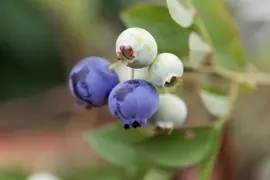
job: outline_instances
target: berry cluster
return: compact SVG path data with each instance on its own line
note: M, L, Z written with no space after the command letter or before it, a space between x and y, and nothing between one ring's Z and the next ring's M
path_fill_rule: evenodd
M178 97L170 93L158 94L156 87L168 90L182 84L183 66L182 62L176 55L169 53L162 53L158 54L158 46L153 36L147 31L141 28L134 27L127 29L120 34L116 41L116 45L117 63L111 64L104 58L92 56L82 60L74 66L69 76L69 87L73 96L77 99L78 103L89 109L93 107L100 107L108 104L110 112L124 124L124 128L128 129L131 127L136 128L144 125L148 121L159 129L164 130L171 130L182 124L186 118L187 114L187 109L185 103ZM118 63L122 63L135 71L135 69L148 68L148 80L138 79L129 79L120 83L118 75L113 68Z

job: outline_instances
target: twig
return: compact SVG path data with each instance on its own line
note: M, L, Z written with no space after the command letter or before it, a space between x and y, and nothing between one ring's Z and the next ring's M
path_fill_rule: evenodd
M214 73L219 75L223 77L224 78L234 81L235 81L238 83L244 83L255 82L255 84L270 86L270 74L265 73L253 72L238 72L220 67L199 67L201 68L193 69L195 72L204 73ZM191 69L194 68L189 65L190 64L185 64L185 68Z

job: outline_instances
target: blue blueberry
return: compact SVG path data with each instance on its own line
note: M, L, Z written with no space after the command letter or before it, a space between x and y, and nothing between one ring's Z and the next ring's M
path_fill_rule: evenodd
M108 66L111 64L105 59L100 57L91 56L84 59L77 63L73 68L69 75L69 87L71 92L73 96L77 99L78 103L86 107L86 108L99 107L107 104L110 91L119 83L119 79L115 71L108 70Z
M155 88L151 84L144 80L134 79L133 80L129 80L122 82L113 88L109 96L108 105L111 113L121 121L124 123L124 128L127 129L131 127L135 128L139 127L145 124L150 117L157 111L159 103L159 97L157 92Z

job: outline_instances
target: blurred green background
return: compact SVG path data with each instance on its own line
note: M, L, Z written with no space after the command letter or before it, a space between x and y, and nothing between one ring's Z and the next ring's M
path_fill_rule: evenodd
M124 0L43 0L36 1L24 0L0 0L0 158L0 180L25 180L29 174L40 171L56 173L62 180L107 179L141 179L145 172L132 176L119 167L107 167L106 164L83 138L82 133L87 130L94 129L115 120L110 115L106 107L87 112L77 107L67 88L67 76L73 65L82 58L91 55L102 56L112 61L115 59L115 41L118 35L125 27L119 16L120 11L137 3L165 4L164 0L150 0L146 1ZM229 128L230 152L234 161L233 169L236 173L236 179L243 180L256 179L261 180L270 179L268 161L261 166L261 161L270 155L270 127L269 114L270 88L259 86L255 91L241 94ZM266 18L259 18L269 15L267 9L265 15L258 16L259 9L252 11L255 18L246 18L246 12L250 7L246 1L226 1L228 9L233 16L240 33L240 39L244 43L246 60L255 64L258 69L265 72L270 72L269 49L270 20ZM181 95L186 101L189 109L188 125L212 122L213 117L208 114L197 92L198 84L207 83L223 86L224 81L214 76L210 77L190 73L186 75L187 80L184 88L179 90ZM155 172L146 180L159 180L171 178L165 173ZM261 0L253 7L269 6L267 2ZM174 51L167 40L162 48ZM180 179L196 180L194 175ZM222 175L216 175L215 180L223 179ZM98 164L103 166L93 168L91 167ZM153 27L153 31L158 32L158 28ZM104 168L107 176L104 175Z

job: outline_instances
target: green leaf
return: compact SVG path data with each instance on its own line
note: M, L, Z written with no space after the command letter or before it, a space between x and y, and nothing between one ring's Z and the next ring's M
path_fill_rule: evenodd
M9 170L4 170L0 171L0 179L3 180L25 180L27 177L28 175L29 174L21 170L15 169L11 169Z
M146 172L145 171L136 170L132 172L128 171L127 169L118 167L110 166L104 166L99 166L89 167L81 169L75 170L74 169L71 171L63 172L63 179L68 180L83 180L87 179L100 180L140 180L144 177Z
M186 9L180 2L179 0L166 0L168 8L170 14L172 19L178 24L182 27L187 28L191 26L194 20L194 12L191 10Z
M205 86L201 88L203 89L201 90L206 91L210 93L215 94L222 96L227 96L228 94L228 92L221 88L219 88L215 86Z
M214 155L210 155L212 156L209 156L205 159L204 159L200 166L200 180L207 180L209 179L215 165L216 156Z
M175 172L175 168L174 170L169 169L171 170L155 169L151 169L144 178L143 180L168 180L172 179L173 173Z
M194 68L198 68L201 64L202 61L211 53L212 53L212 47L202 40L202 39L197 33L193 32L192 32L189 37L189 50L190 48L189 56L189 60L191 64Z
M98 168L93 168L85 174L81 175L81 180L87 179L104 180L124 180L126 177L126 171L125 173L124 169L117 168L103 167L96 167ZM80 176L76 176L74 180L78 180Z
M159 165L173 167L182 167L196 164L200 162L209 152L213 144L213 131L212 127L208 126L204 126L202 127L198 127L186 128L178 131L174 131L171 135L165 136L167 135L157 135L141 142L135 144L134 147L135 147L150 158ZM193 137L187 137L187 133L193 133L196 135Z
M191 31L195 29L192 27L187 29L181 27L173 21L169 13L167 8L165 6L151 5L137 5L129 9L125 10L121 14L121 18L127 27L138 27L143 28L150 32L153 35L157 42L159 50L159 53L165 52L169 52L175 54L180 57L180 58L184 56L188 56L188 38L190 30Z
M242 70L244 65L244 54L242 45L240 42L238 33L236 27L228 13L225 8L221 0L192 0L193 4L195 8L199 13L199 18L196 22L197 26L201 26L201 22L204 24L205 32L201 32L206 39L206 33L208 34L214 49L214 59L217 65L232 69L238 70Z
M228 93L219 88L217 88L213 86L208 86L203 88L202 88L199 93L200 93L200 96L203 102L203 103L210 114L214 116L219 117L223 115L228 112L229 104Z
M200 180L207 180L209 179L215 165L216 161L216 157L220 146L221 136L221 132L217 131L216 132L214 136L214 142L212 148L212 149L207 156L200 164L200 172L199 170L200 176Z
M138 131L134 129L125 130L122 125L113 124L93 132L88 132L85 137L88 139L92 146L96 151L98 153L106 160L111 163L122 166L126 167L130 166L130 167L139 165L146 166L152 163L148 159L144 157L134 148L132 147L132 143L140 141L149 136L143 134Z

